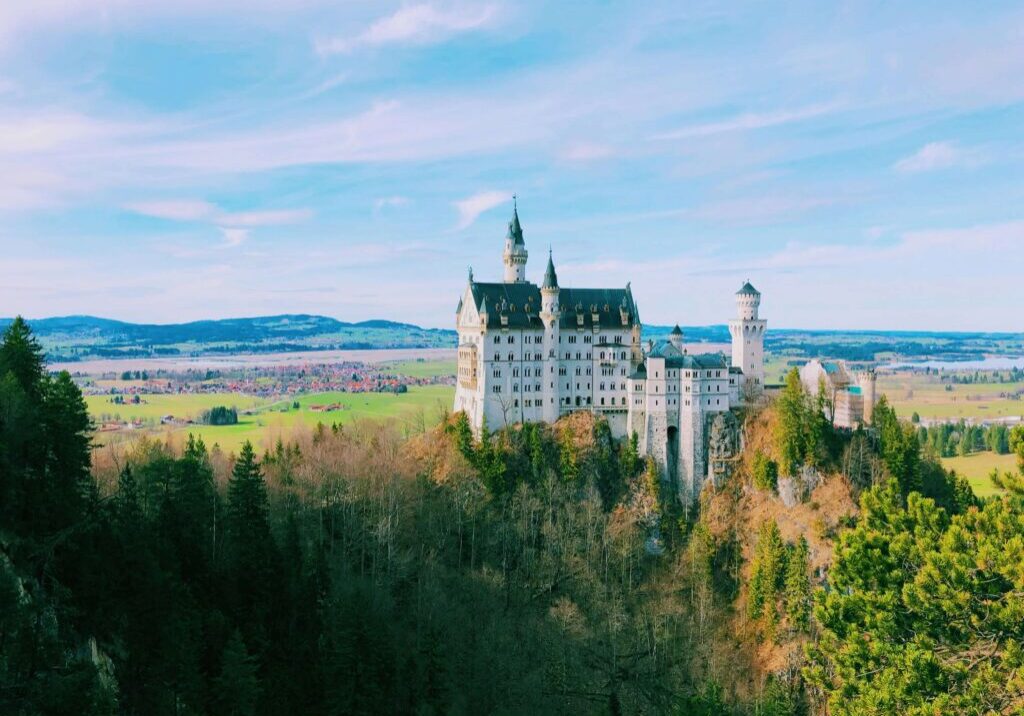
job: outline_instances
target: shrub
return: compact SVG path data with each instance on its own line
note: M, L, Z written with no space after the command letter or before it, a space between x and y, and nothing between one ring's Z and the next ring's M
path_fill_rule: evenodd
M777 488L778 471L778 467L777 463L769 458L763 453L759 451L755 453L753 460L753 477L755 486L762 490L773 491Z

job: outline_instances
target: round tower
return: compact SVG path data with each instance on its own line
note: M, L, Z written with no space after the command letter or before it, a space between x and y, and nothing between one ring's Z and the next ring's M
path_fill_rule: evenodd
M517 211L517 206L514 198L514 211L512 219L509 223L503 255L504 267L504 283L522 283L526 281L526 267L528 255Z
M764 367L763 346L766 321L758 318L761 295L748 280L736 294L737 318L730 320L729 326L732 342L732 366L743 370L745 391L750 394L755 394L763 389L764 381Z
M546 422L553 422L558 419L560 412L559 368L558 351L560 324L559 287L552 256L549 249L549 257L541 287L541 311L539 315L544 327L544 347L543 417Z

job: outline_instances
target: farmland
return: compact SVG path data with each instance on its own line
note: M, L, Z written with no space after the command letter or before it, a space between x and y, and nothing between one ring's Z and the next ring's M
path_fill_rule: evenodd
M201 436L208 445L218 444L223 450L234 451L247 439L259 448L266 447L280 436L285 437L296 429L314 429L318 423L343 425L359 420L395 420L412 429L433 425L451 405L454 390L447 385L413 386L406 393L349 393L335 392L312 394L276 401L232 393L143 396L141 404L112 405L107 396L89 396L86 401L91 414L99 424L104 415L115 415L128 422L140 421L140 426L133 429L97 433L95 443L99 446L131 439L142 434L161 437L182 438L190 433ZM185 422L199 420L203 412L218 404L239 409L239 422L235 425L212 426ZM159 421L165 416L174 416L174 423L163 424Z
M901 372L880 375L878 382L879 393L886 395L901 417L909 419L915 412L924 420L954 421L959 419L990 420L1024 415L1024 401L1018 396L1024 388L1022 383L983 382L966 384L952 384L942 381L938 375L915 372Z

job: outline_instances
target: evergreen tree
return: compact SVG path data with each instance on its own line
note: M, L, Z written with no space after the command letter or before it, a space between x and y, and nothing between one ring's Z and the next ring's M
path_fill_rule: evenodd
M254 716L260 695L260 689L255 660L249 654L240 632L235 630L223 651L220 674L215 681L215 698L217 705L217 713L226 716Z
M804 461L807 449L804 426L807 409L805 394L797 368L793 368L786 376L784 388L776 402L778 417L775 439L781 467L786 475L792 475Z
M791 627L798 631L806 631L809 627L809 621L811 605L811 589L808 573L808 565L809 551L806 539L801 536L798 542L788 552L784 582L784 590L785 610Z

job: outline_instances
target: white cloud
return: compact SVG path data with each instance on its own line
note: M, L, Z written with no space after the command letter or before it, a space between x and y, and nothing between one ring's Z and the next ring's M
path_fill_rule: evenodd
M239 246L249 237L249 230L247 229L232 227L219 227L224 239L224 246L230 248Z
M916 173L948 168L956 166L966 166L974 163L978 160L972 154L961 149L951 142L944 141L928 143L915 153L897 162L894 166L895 170L901 173Z
M509 201L512 197L511 192L492 190L480 192L464 199L453 203L459 213L459 220L456 226L456 230L463 230L473 224L482 213Z
M485 27L492 23L497 15L497 7L489 4L480 7L464 6L441 9L429 3L404 6L392 14L376 21L361 33L353 37L336 37L317 40L315 44L316 51L323 56L352 52L360 48L402 43L417 44L439 43L452 35Z

